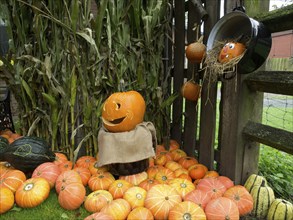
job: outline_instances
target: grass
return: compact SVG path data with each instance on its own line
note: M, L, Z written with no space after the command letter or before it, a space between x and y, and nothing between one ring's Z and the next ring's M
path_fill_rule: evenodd
M38 220L42 219L51 220L63 220L61 219L68 220L81 220L91 214L84 209L83 204L79 209L71 211L63 209L59 204L57 194L55 190L56 189L52 189L49 196L43 203L36 207L32 208L21 208L16 205L9 211L1 215L0 216L0 220Z

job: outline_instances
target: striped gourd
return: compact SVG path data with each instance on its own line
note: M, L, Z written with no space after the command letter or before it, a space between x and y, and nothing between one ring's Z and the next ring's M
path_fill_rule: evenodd
M279 219L286 220L292 220L293 218L293 204L283 199L275 199L272 203L269 209L267 217L267 220L281 220Z
M251 174L246 181L244 185L245 189L246 188L250 193L251 191L253 187L253 186L260 185L261 185L264 180L265 184L266 185L267 185L267 181L266 181L265 177L255 174Z
M275 197L273 189L271 187L267 186L265 181L263 180L262 184L260 185L253 186L251 190L251 194L253 198L253 205L252 216L257 218L259 219L263 219L267 216L269 208L272 203L275 199Z

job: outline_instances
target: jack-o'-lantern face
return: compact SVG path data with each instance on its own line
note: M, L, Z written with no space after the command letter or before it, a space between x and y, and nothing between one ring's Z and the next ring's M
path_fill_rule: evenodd
M135 91L130 91L126 92L120 92L114 93L107 98L103 106L102 113L102 118L104 127L111 132L120 132L129 131L135 128L137 124L143 122L146 106L145 102L141 94Z
M227 42L223 47L220 52L218 59L220 63L225 63L241 55L245 50L246 49L244 44L236 42Z

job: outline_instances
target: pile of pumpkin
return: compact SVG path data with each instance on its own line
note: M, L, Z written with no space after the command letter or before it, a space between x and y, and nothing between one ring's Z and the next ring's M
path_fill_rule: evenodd
M155 158L149 158L149 168L144 172L128 176L115 176L110 173L107 166L98 167L98 156L82 156L73 164L64 153L54 153L54 160L44 141L34 137L21 137L3 150L4 158L15 157L10 161L13 166L17 166L17 169L10 166L8 162L2 161L0 165L0 214L8 211L15 205L24 208L32 208L38 206L47 199L52 189L58 194L58 201L61 207L67 210L74 210L83 207L92 214L84 219L136 219L222 219L238 219L243 216L250 215L257 217L268 216L268 219L281 219L274 214L285 204L288 211L290 206L282 200L275 205L271 215L268 204L273 204L274 198L265 181L256 175L249 178L244 186L240 185L234 185L233 181L227 177L219 175L216 171L208 170L206 166L198 162L194 157L190 157L181 149L176 141L171 141L168 151L163 145L157 145ZM30 155L30 160L21 160L20 157L28 156L25 152L29 147L34 156ZM28 176L28 165L36 165L38 161L43 161L34 168ZM290 211L285 212L278 212L284 215L290 215Z

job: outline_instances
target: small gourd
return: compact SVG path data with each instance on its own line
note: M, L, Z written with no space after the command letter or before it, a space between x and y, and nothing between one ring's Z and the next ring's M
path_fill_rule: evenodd
M268 213L269 209L270 206L275 199L275 197L274 192L272 188L266 185L265 181L263 180L262 184L253 186L252 191L251 189L251 194L253 198L253 209L251 213L252 216L259 219L265 219Z
M274 200L270 206L267 217L267 220L274 220L285 219L292 220L293 218L293 204L286 200L277 198L277 199Z
M249 191L247 192L251 192L252 188L257 185L261 185L263 182L263 180L266 186L267 184L267 179L266 181L265 177L255 174L251 174L246 181L244 185L244 187Z

